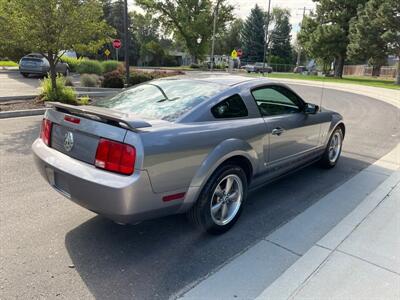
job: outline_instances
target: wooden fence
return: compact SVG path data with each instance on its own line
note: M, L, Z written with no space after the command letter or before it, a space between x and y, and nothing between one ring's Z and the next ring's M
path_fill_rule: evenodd
M344 65L343 75L358 76L372 76L372 70L373 70L372 66L364 65ZM380 70L380 77L391 78L395 78L396 76L396 67L388 66L382 66Z

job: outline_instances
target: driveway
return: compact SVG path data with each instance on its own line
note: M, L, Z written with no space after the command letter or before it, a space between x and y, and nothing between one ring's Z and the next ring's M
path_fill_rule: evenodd
M34 77L24 78L19 72L15 71L0 71L0 97L4 97L8 96L12 97L17 96L31 95L35 95L39 94L38 88L40 85L40 81L41 77L36 76Z
M319 104L322 96L324 107L342 112L347 125L342 158L335 169L324 170L313 165L251 193L240 220L230 232L218 237L206 235L194 230L186 221L184 216L175 216L144 222L134 226L120 226L80 207L62 197L50 188L39 175L33 164L30 145L38 135L41 117L32 117L0 120L0 191L0 241L0 298L52 298L59 297L69 299L85 298L142 299L167 299L216 270L222 265L317 202L325 195L347 181L369 165L387 153L399 143L400 122L398 122L398 110L389 104L363 96L327 89L323 93L319 87L291 86L309 101Z

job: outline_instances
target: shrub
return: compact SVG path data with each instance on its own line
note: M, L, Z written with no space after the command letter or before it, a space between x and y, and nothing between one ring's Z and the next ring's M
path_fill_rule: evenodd
M109 72L104 74L104 77L102 83L102 87L107 88L123 88L124 86L124 82L122 74L117 70L113 70L115 71Z
M129 85L134 85L142 83L148 81L152 80L154 78L150 73L140 72L134 72L130 73Z
M72 79L72 77L68 76L69 77L65 77L65 85L68 86L74 86Z
M199 64L195 64L193 62L190 66L190 68L197 69L201 67Z
M13 61L7 60L1 61L0 59L0 66L3 67L17 67L18 65L19 64Z
M103 72L102 64L98 61L94 60L89 60L83 59L80 63L77 69L77 71L81 74L85 74L83 73L90 74L94 74L101 75Z
M77 100L77 104L80 105L88 105L90 104L90 100L89 96L81 96L83 97L79 97Z
M109 60L107 61L103 61L102 64L103 71L104 73L108 73L114 71L118 69L120 64L118 61L113 60Z
M74 58L66 56L62 56L61 59L61 61L67 63L71 72L77 72L78 68L80 64L83 60L82 58Z
M57 75L56 82L56 90L51 89L51 80L50 76L44 78L41 84L42 93L41 94L41 98L45 101L57 101L69 104L77 104L76 94L74 88L65 86L65 78L61 75Z
M99 77L95 74L82 74L80 77L80 81L82 86L85 87L94 87L98 86Z

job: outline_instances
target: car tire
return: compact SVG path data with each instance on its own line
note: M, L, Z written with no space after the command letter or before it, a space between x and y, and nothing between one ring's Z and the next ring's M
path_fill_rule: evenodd
M247 73L251 73L251 71L247 71Z
M29 77L29 73L21 73L22 76L26 78Z
M211 234L221 234L229 230L236 222L240 216L247 194L247 180L246 175L242 168L235 165L228 164L222 166L215 171L203 188L196 203L187 214L190 221L197 227ZM230 181L230 190L227 185ZM228 193L224 190L229 189Z
M343 140L344 136L343 131L340 127L337 127L333 132L330 137L326 148L322 157L320 161L320 165L324 168L333 168L337 163L340 157L341 153Z

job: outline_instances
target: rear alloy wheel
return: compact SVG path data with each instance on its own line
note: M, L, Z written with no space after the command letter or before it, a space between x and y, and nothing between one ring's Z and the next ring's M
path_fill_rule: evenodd
M190 220L196 225L205 231L212 234L220 234L225 232L231 228L239 218L245 198L247 194L247 179L245 173L240 167L232 165L225 165L218 169L211 177L203 189L197 202L188 213Z
M331 168L335 166L340 156L342 148L343 137L343 133L341 128L336 128L338 129L335 129L330 138L326 149L321 160L321 165L326 168Z

